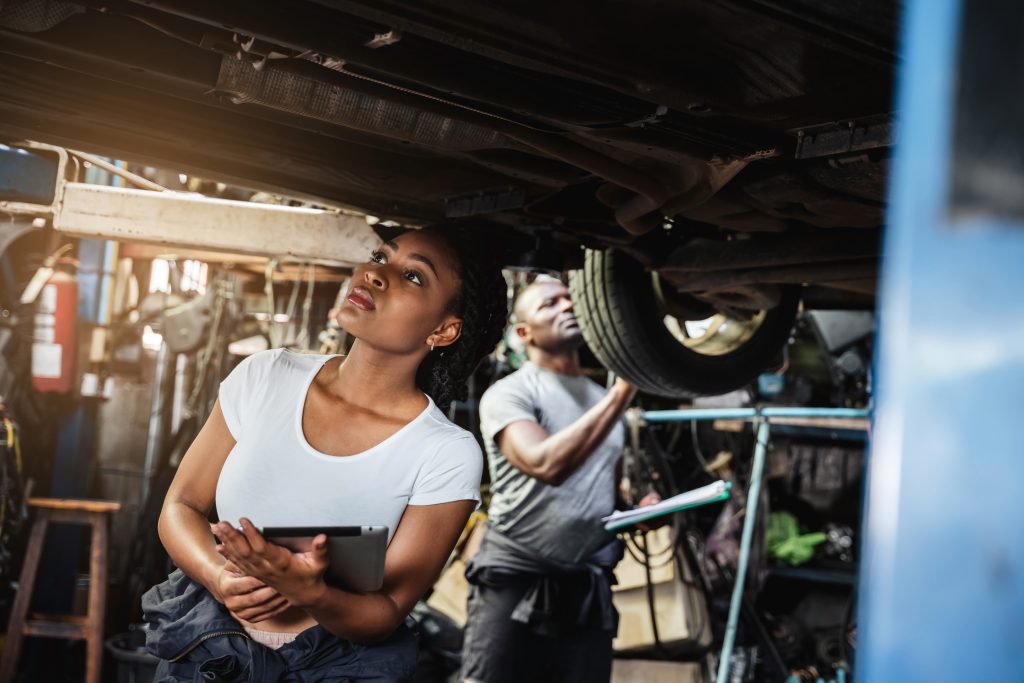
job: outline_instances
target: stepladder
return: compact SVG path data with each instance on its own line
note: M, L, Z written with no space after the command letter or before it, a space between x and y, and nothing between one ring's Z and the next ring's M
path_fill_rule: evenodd
M10 614L0 667L0 683L13 681L25 636L82 640L86 641L85 683L100 683L103 645L106 594L108 579L108 540L110 515L120 510L120 503L111 501L45 498L28 498L27 503L34 519L26 549L17 592ZM89 590L85 615L35 613L30 611L33 593L41 564L47 531L51 523L79 524L91 527L89 559Z

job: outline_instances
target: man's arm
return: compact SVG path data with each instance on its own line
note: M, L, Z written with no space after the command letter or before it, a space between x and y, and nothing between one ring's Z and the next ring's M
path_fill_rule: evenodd
M512 465L529 476L550 485L558 486L580 467L607 437L636 393L636 389L622 379L617 379L607 395L572 424L551 435L537 422L530 420L518 420L507 425L496 437L498 447Z

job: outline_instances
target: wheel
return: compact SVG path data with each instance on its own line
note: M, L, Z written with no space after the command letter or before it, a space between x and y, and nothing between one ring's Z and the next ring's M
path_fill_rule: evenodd
M689 314L673 316L679 310L663 294L656 275L647 272L633 259L619 252L587 250L583 269L570 273L570 289L586 342L598 358L607 368L647 393L672 398L722 394L742 387L754 380L776 357L789 338L799 303L799 287L784 288L777 307L757 313L748 320L741 320L707 309L691 306Z

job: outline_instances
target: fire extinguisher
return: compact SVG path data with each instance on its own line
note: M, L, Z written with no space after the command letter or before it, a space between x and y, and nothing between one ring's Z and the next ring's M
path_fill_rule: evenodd
M74 276L60 270L54 270L39 292L34 320L31 371L33 388L39 392L65 393L71 391L75 380L77 301L77 283Z

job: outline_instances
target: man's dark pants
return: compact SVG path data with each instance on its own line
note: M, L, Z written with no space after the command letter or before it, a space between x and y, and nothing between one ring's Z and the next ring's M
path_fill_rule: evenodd
M467 625L463 650L462 679L475 683L605 683L610 680L613 633L597 627L575 625L570 614L564 614L557 635L539 635L529 626L511 619L512 612L534 580L527 576L522 581L504 582L499 586L482 584L470 586ZM579 604L576 594L583 586L564 582L559 590L566 604Z

